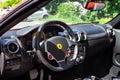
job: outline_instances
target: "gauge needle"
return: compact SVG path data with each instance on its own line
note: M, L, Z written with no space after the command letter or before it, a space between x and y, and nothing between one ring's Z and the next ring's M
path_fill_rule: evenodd
M2 75L4 67L4 59L5 57L3 51L0 55L0 69L1 75Z

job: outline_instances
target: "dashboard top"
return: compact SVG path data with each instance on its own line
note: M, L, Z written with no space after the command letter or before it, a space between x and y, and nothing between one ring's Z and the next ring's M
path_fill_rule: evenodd
M77 33L75 32L82 33L86 33L84 34L89 35L100 34L105 33L105 28L107 27L103 27L106 25L92 24L77 24L73 25L70 25L70 26L73 31L73 32ZM19 29L15 29L7 31L6 33L1 36L4 37L10 37L8 36L13 35L19 37L24 36L33 31L39 27L41 26L39 25L35 25L33 26L29 26Z

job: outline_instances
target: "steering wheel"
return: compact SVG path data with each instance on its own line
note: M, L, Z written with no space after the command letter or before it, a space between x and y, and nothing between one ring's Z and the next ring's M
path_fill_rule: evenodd
M78 47L75 36L73 32L69 26L63 22L59 21L50 21L45 23L41 26L40 26L37 32L35 40L36 40L35 42L36 54L39 60L48 68L53 71L63 71L68 69L72 67L73 65L74 67L75 62L78 52ZM45 40L44 41L44 45L43 43L44 49L40 46L40 42L42 39L40 37L41 34L44 29L50 25L53 24L59 25L59 27L61 27L65 29L68 33L68 35L73 39L68 39L64 37L60 36L53 36ZM42 54L47 53L47 55L51 55L50 57L56 61L58 65L57 67L52 65L53 64L50 64L44 56L44 55ZM72 57L70 57L69 61L70 62L66 61L66 59L68 55L67 53L70 53L70 47L73 46L74 46L73 49Z

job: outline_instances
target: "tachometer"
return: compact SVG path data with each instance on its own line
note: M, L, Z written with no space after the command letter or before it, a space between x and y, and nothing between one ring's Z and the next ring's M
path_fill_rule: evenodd
M34 32L32 35L33 38L32 43L32 47L35 48L35 39L37 32ZM41 41L45 39L46 37L44 32L43 31L40 35Z

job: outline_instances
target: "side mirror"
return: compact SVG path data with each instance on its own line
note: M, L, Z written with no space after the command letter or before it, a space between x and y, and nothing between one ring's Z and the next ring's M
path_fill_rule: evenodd
M103 2L88 2L84 4L83 7L88 10L100 10L104 9L105 5L105 3Z

